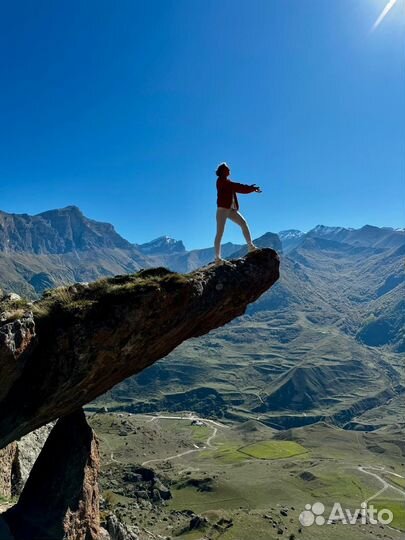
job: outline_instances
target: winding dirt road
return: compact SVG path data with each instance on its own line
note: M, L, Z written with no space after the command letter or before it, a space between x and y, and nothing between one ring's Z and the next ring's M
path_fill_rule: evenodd
M225 428L229 427L213 420L205 419L194 415L180 416L171 416L159 415L151 418L148 422L152 422L161 419L172 419L189 421L193 421L193 420L202 422L206 424L210 424L213 430L203 446L199 447L194 444L195 448L164 458L161 458L148 460L142 463L142 466L151 465L149 464L173 460L192 453L200 452L209 448L213 449L217 448L211 443L217 435L218 427Z
M388 471L387 472L383 466L379 467L373 466L358 466L357 469L363 473L371 476L377 479L383 486L379 491L372 496L365 500L364 502L368 502L376 498L389 489L401 494L405 498L405 490L391 484L378 474L370 471L376 471L383 472L386 474L390 474L397 477L405 479L405 477L393 472Z

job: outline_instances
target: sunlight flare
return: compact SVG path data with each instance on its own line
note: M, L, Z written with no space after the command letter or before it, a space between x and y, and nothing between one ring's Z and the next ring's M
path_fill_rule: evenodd
M389 0L388 2L379 16L375 22L372 28L373 32L381 23L386 16L391 10L394 7L398 0Z

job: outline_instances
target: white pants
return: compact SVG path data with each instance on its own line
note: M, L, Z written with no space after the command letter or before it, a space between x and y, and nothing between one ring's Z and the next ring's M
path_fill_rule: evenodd
M231 208L229 209L218 206L216 215L217 227L217 231L214 244L215 248L215 254L216 258L221 257L221 242L225 227L227 218L234 222L240 226L245 239L248 245L252 245L252 240L248 225L246 221L239 211Z

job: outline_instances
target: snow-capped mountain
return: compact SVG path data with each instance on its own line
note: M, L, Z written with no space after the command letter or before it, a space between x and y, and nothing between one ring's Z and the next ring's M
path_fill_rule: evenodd
M186 251L184 244L181 240L176 240L170 237L166 236L161 236L147 243L136 245L136 248L142 253L146 255L167 254L178 253L182 253Z
M305 233L299 230L295 229L288 229L290 230L279 231L278 235L281 241L283 250L285 253L289 251L299 245L302 239L305 235Z
M365 225L359 229L339 227L331 227L318 225L307 233L307 238L324 238L328 240L340 242L359 247L398 247L404 244L405 235L403 231L394 230L392 227L378 227L370 225Z

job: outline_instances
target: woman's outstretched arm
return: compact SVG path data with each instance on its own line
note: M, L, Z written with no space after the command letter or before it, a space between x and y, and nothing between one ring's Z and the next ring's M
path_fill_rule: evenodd
M261 188L260 187L255 185L256 184L249 185L231 181L232 187L234 191L238 193L242 193L261 192Z

